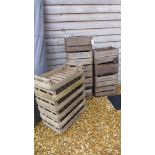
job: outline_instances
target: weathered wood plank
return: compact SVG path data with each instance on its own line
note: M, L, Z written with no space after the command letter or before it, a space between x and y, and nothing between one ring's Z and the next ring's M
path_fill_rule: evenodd
M117 80L118 78L118 74L113 74L115 75L102 76L99 77L95 76L95 82L98 82L112 80Z
M47 60L47 64L50 65L60 65L65 63L66 61L66 59L54 59L50 60L51 59Z
M95 65L109 62L118 63L118 56L111 56L113 55L99 58L94 58L94 63Z
M95 49L94 52L94 56L95 58L99 58L109 56L118 56L118 49L117 49L110 47L108 47L106 48Z
M116 90L116 86L104 86L106 87L101 87L95 88L95 92L97 93L98 92L107 91Z
M45 22L66 22L67 20L67 22L71 21L69 22L85 21L97 21L112 20L120 20L121 18L121 14L119 13L94 13L92 14L63 14L59 15L61 14L53 15L45 15L45 19L44 17Z
M99 96L97 97L102 96L106 96L115 95L116 93L116 91L106 91L104 92L99 92L95 93L95 96Z
M88 65L93 64L93 59L91 58L87 59L77 59L76 61L74 60L68 60L67 59L66 64L73 65Z
M121 40L121 36L119 35L106 35L104 36L93 36L93 39L94 43L110 42L114 42L115 41L120 42ZM65 43L64 42L65 38L53 38L49 39L45 39L46 45L49 45L47 46L52 45L64 45Z
M58 52L65 52L65 46L63 45L59 45L61 46L47 46L46 48L47 52L55 52L53 53Z
M111 80L109 81L103 81L95 83L95 87L100 87L105 86L116 85L118 82L118 80Z
M66 58L66 53L64 52L59 52L55 53L47 53L47 59L59 59L57 58L63 59L61 58Z
M93 49L99 48L103 48L111 46L115 48L120 48L121 46L121 42L108 42L106 43L97 43L93 44Z
M87 36L83 36L81 37L71 37L65 38L65 45L68 46L80 46L87 45L91 45L91 43L92 37Z
M71 30L55 31L45 31L45 38L61 38L76 36L96 36L111 35L117 34L120 35L121 33L121 29L120 27L118 28L108 28L102 29L104 28L98 29L93 29L77 30Z
M48 65L48 71L50 71L59 67L62 67L63 65L64 64L60 65L53 65L51 66L50 64L46 64Z
M95 75L100 76L110 74L114 74L118 72L118 64L108 63L110 64L105 64L95 65Z
M93 77L93 71L84 71L84 77Z
M75 14L80 13L102 13L111 12L109 13L114 12L120 12L121 10L121 6L119 5L52 5L48 6L44 6L44 14L60 14L75 13Z
M89 78L85 78L85 82L83 83L88 84L93 82L93 78L91 77L87 77Z
M71 5L76 4L121 4L121 0L44 0L44 5L52 5L52 4L56 5L61 4L59 5L64 5L73 4Z
M93 67L92 65L85 65L81 67L83 68L82 69L86 72L87 71L91 71L92 73Z
M92 46L90 45L85 45L87 46L83 45L85 46L76 46L72 47L68 46L66 48L66 52L77 52L82 51L80 52L84 51L88 51L92 50Z
M93 51L88 51L90 52L82 52L68 53L67 52L66 57L69 61L69 59L75 59L88 58L92 58L93 57L92 52Z
M70 22L54 23L45 23L44 26L45 30L67 30L71 29L69 30L80 29L84 29L99 28L108 28L121 27L121 22L119 21L90 21L86 22Z
M120 48L121 46L121 42L108 42L106 43L97 43L93 44L93 49L99 48L103 48L111 46L115 48ZM66 50L65 51L65 46L64 45L61 45L57 46L47 46L46 48L47 52L55 52L53 53L58 52L65 52Z

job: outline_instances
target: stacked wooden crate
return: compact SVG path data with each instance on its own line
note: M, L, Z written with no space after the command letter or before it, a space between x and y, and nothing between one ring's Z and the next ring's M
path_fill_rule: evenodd
M93 84L93 61L92 44L92 37L70 37L65 39L66 54L67 60L67 64L74 66L81 65L84 71L85 81L85 87L86 97L90 97L92 96Z
M95 96L106 96L115 95L116 93L116 86L118 82L118 49L111 47L107 47L109 48L101 48L94 50L94 64L95 82Z
M46 73L40 76L35 76L35 93L36 99L42 120L44 123L46 125L55 131L59 133L62 133L68 129L77 118L84 109L85 105L85 99L84 82L84 78L82 69L77 67L71 67L66 65L64 66L59 68L52 71Z

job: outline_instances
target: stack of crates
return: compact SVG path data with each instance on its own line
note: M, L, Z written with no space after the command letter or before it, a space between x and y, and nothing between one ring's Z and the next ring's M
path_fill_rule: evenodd
M36 103L37 101L39 112L40 110L40 115L45 125L49 127L55 131L59 133L62 133L68 129L73 123L81 113L84 110L85 104L84 78L82 69L77 67L71 67L67 65L64 66L56 69L46 73L39 76L35 76L35 82L34 80L35 89Z
M103 48L95 49L94 52L94 70L95 76L94 74L95 80L94 82L95 86L95 96L108 96L115 95L116 93L116 86L118 82L118 49L111 47L107 47L109 48Z
M79 65L81 65L84 71L85 81L85 88L86 96L87 98L92 97L93 83L93 60L92 43L92 37L70 37L65 39L65 46L66 50L67 64L74 66Z

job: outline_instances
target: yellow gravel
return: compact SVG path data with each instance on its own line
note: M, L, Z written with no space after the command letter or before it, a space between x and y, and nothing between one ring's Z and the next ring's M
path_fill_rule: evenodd
M114 109L107 97L94 97L91 99L86 101L86 109L81 115L78 119L66 132L61 135L59 135L46 126L41 122L40 122L35 126L34 143L35 155L120 155L121 153L121 112ZM119 89L120 91L120 86Z

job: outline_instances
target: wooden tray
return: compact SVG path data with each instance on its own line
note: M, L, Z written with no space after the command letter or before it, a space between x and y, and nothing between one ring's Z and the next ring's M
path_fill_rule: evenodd
M39 76L35 76L34 85L36 87L54 91L61 87L65 85L74 79L78 77L78 76L83 74L82 68L78 66L79 67L70 67L69 65L65 65L65 66L57 68L57 69L51 71L46 73Z

